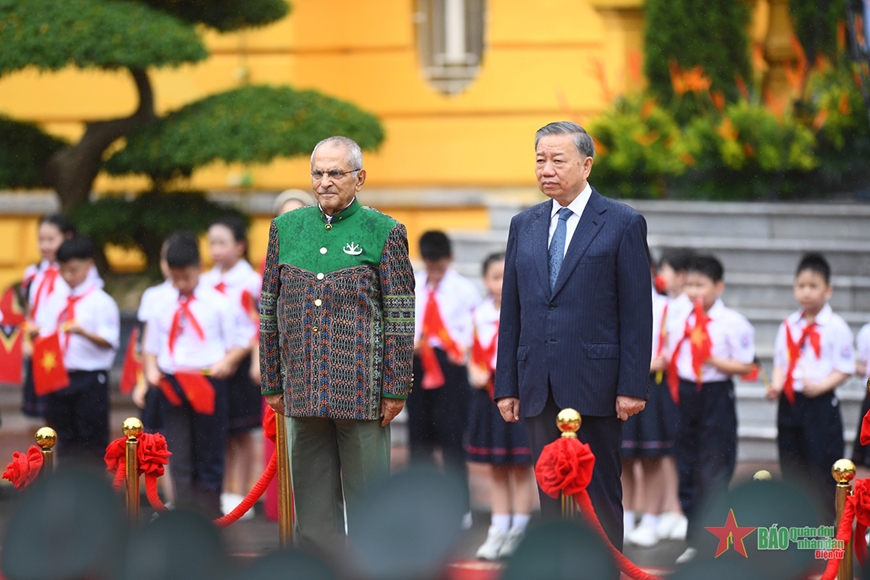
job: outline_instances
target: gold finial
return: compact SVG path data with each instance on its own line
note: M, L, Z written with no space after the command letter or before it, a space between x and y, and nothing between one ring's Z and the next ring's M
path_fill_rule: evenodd
M833 478L840 484L847 484L854 479L856 472L856 466L850 459L840 459L833 464L832 473Z
M870 390L870 378L868 378L866 385L867 389Z
M772 480L772 474L767 470L758 470L753 476L753 481L768 481Z
M580 429L582 421L581 415L575 410L570 408L566 408L559 412L556 420L557 426L562 433L562 437L571 438L577 438L576 432Z
M130 417L125 420L122 425L122 431L125 437L129 439L136 439L142 434L144 427L140 419L134 417Z
M55 430L49 427L42 427L35 434L36 445L42 449L51 449L57 444L57 434Z

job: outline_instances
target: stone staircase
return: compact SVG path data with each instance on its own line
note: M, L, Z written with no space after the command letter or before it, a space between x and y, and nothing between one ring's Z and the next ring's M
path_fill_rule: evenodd
M726 289L723 298L726 304L747 316L756 329L756 349L768 377L772 370L773 343L779 325L786 315L796 309L792 288L794 270L801 255L808 251L821 251L832 264L834 292L831 305L849 324L855 333L870 320L870 206L854 204L793 204L638 201L629 203L647 217L650 247L656 256L662 247L688 247L717 256L725 266ZM776 404L766 400L763 384L738 382L739 456L740 461L776 461ZM521 202L502 202L489 197L490 232L449 232L454 242L458 270L471 277L479 279L479 265L488 253L504 249L511 217L529 205ZM854 439L865 389L861 380L852 379L837 390L842 405L848 453Z

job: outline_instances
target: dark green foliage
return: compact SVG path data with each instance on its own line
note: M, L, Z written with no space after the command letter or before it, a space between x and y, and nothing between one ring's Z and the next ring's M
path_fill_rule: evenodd
M844 21L846 16L844 0L789 0L789 9L793 27L810 63L815 62L816 56L821 55L831 58L837 54L837 21Z
M139 2L115 0L0 0L0 75L30 66L45 70L57 70L73 65L81 68L94 67L113 69L125 67L141 69L201 61L207 57L207 52L193 27L166 13Z
M285 0L141 0L155 8L174 15L181 19L191 23L204 24L223 32L233 31L245 28L260 26L279 20L288 14L290 8Z
M236 210L207 200L202 192L190 191L165 193L158 191L148 191L130 199L117 195L106 195L95 201L78 205L70 214L82 233L90 237L100 246L109 243L128 248L138 248L146 255L149 269L155 272L158 266L160 248L164 239L175 230L187 229L199 234L205 232L210 224L218 217L229 214L242 215L247 222L247 217Z
M265 163L275 158L309 154L319 140L332 135L341 134L356 140L363 149L374 149L385 137L377 118L351 104L311 91L296 91L287 87L249 86L210 96L188 105L129 135L126 147L111 157L106 166L111 174L147 174L158 182L189 175L196 168L217 160L246 163Z
M43 167L52 154L67 144L65 141L45 133L34 124L16 121L0 115L0 188L31 188L44 186L43 175Z
M722 92L728 100L736 100L738 96L734 80L738 76L749 82L751 68L750 64L747 28L750 16L747 0L647 0L645 7L646 18L644 67L651 92L663 102L669 102L674 96L670 72L671 61L686 71L699 65L712 80L711 90ZM682 122L695 111L689 94L683 98L681 110L677 110L677 116Z

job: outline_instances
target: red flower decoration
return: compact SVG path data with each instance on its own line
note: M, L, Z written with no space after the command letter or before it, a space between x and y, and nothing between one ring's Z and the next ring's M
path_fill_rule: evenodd
M160 434L142 433L139 437L138 454L139 472L148 475L159 477L163 475L165 471L164 466L168 464L171 454L168 450L167 443L164 436Z
M41 451L38 447L31 445L26 455L18 452L13 453L12 461L8 464L6 470L1 477L13 483L14 487L19 490L23 490L31 484L40 473L43 463L43 456Z
M108 472L116 473L121 465L125 464L126 437L121 437L111 442L107 447L104 459Z
M552 498L558 498L561 493L572 495L586 489L591 479L594 466L595 458L589 446L574 438L561 438L549 444L544 448L535 468L535 475L541 489Z
M870 480L865 479L855 480L854 497L856 512L856 518L859 524L866 527L870 526Z
M276 414L274 410L269 406L267 406L262 422L262 426L264 431L264 436L273 442L275 442L277 437Z

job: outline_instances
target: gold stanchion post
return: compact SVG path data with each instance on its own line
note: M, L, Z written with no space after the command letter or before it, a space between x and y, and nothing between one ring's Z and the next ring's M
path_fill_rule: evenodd
M285 548L293 545L294 523L293 492L290 469L285 416L281 413L276 413L275 417L276 425L276 445L278 493L279 529L279 540L281 547Z
M839 525L844 511L846 500L852 493L852 488L851 483L855 476L856 472L855 464L851 461L847 459L840 459L833 464L832 471L832 475L837 483L836 488L836 529L839 529ZM840 580L853 580L853 543L851 537L846 544L843 559L840 564L837 578Z
M54 469L53 452L53 448L57 442L57 434L55 430L49 427L42 427L35 433L35 441L37 445L41 450L43 458L43 464L39 474L39 478L44 478L52 474Z
M132 417L126 419L122 425L122 431L126 439L125 461L126 463L126 499L128 516L131 522L136 523L139 517L139 505L140 499L138 465L138 438L142 433L144 429L142 422L138 418Z
M772 480L772 474L767 470L758 470L753 476L753 481L768 481Z
M581 415L575 410L570 408L565 408L557 416L556 422L562 438L570 438L577 439L577 432L580 428L582 423ZM573 520L576 516L576 505L573 496L562 494L562 518L568 520Z

